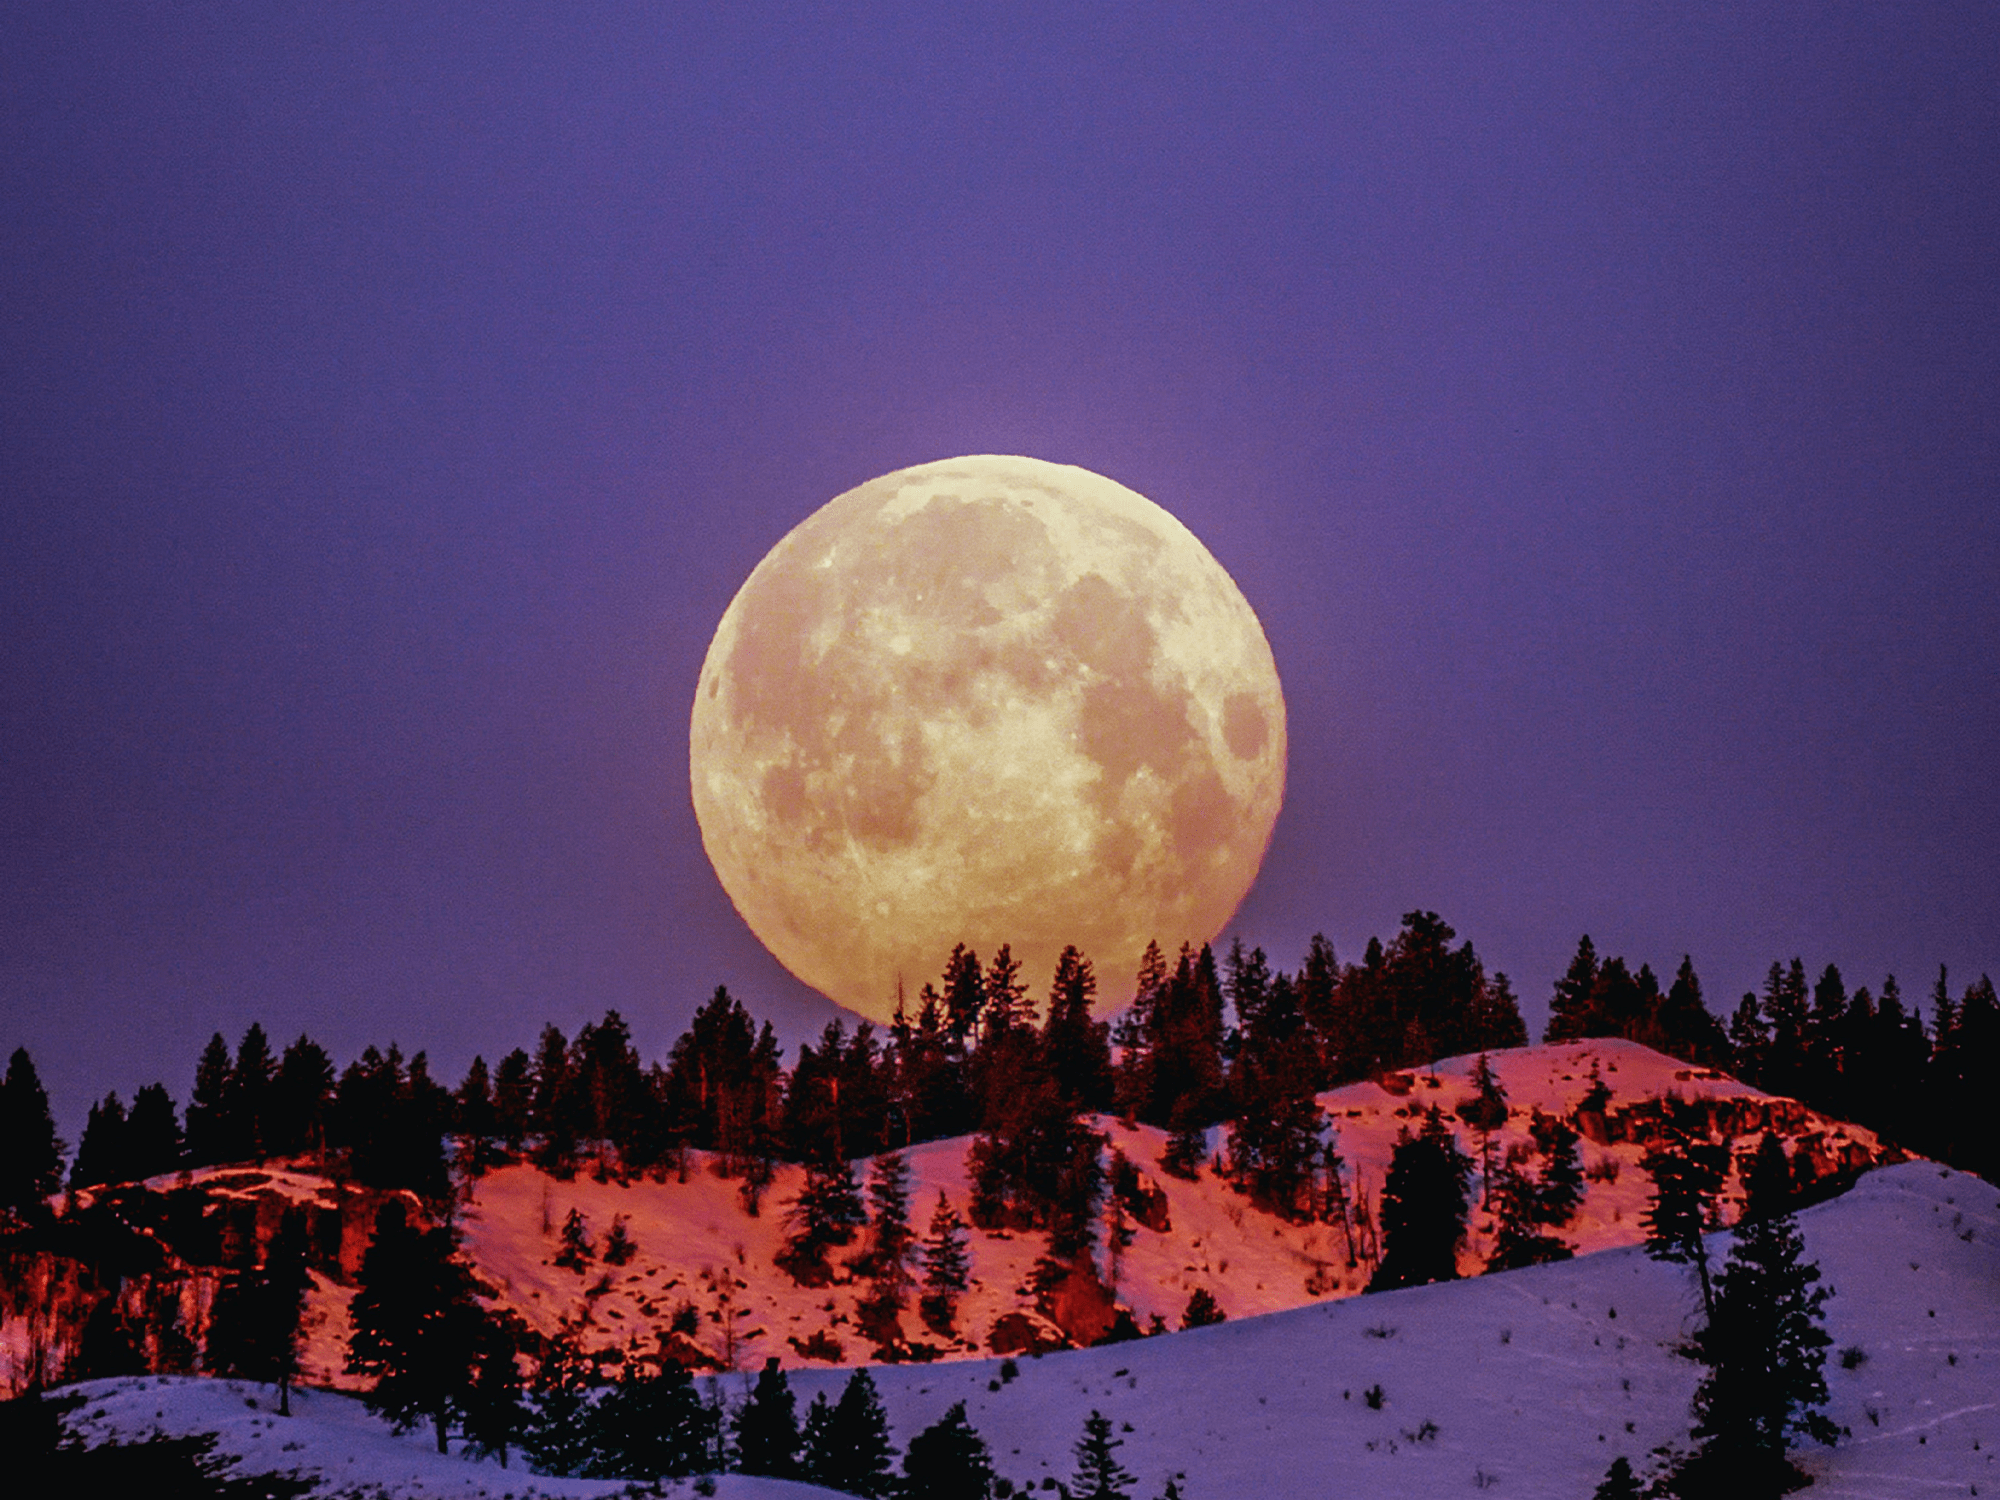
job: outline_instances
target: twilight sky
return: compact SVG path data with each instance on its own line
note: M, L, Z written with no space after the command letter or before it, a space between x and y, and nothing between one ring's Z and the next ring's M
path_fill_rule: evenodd
M445 1074L619 1006L650 1057L720 981L794 1039L832 1011L775 965L736 917L703 856L687 792L687 715L702 654L729 598L778 537L831 496L888 469L965 452L1023 453L1097 469L1163 504L1205 541L1262 616L1290 702L1290 788L1263 874L1235 926L1289 968L1318 928L1349 958L1412 907L1436 908L1517 984L1535 1026L1579 933L1665 972L1690 952L1718 1009L1791 954L1923 994L1945 962L1957 991L2000 952L2000 26L1989 3L1836 6L1664 5L591 7L506 5L12 6L0 24L0 1047L32 1049L72 1139L88 1097L161 1079L184 1100L201 1041L260 1018L281 1042L307 1029L343 1061L370 1040L428 1049Z

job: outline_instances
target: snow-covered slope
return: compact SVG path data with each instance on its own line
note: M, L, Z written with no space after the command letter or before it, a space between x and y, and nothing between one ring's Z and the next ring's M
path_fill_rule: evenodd
M695 1311L699 1349L722 1367L752 1368L773 1354L789 1367L864 1362L876 1345L854 1331L854 1310L866 1286L799 1287L773 1263L785 1236L784 1211L802 1181L801 1169L782 1166L754 1219L740 1205L736 1182L716 1177L698 1157L686 1181L557 1181L529 1167L506 1168L478 1180L462 1217L467 1253L504 1300L543 1334L570 1328L586 1348L652 1346L653 1331L685 1305ZM1891 1158L1870 1133L1623 1040L1595 1040L1494 1053L1491 1061L1509 1096L1510 1120L1493 1138L1496 1159L1511 1145L1527 1145L1533 1112L1570 1116L1598 1078L1612 1095L1604 1111L1584 1118L1587 1199L1565 1236L1581 1253L1636 1242L1650 1187L1641 1168L1650 1102L1668 1094L1707 1102L1746 1153L1765 1124L1774 1124L1825 1168L1855 1168ZM1099 1118L1099 1127L1166 1198L1166 1228L1139 1227L1117 1270L1116 1293L1144 1327L1156 1315L1175 1327L1193 1290L1204 1287L1234 1319L1359 1293L1370 1268L1349 1263L1346 1238L1335 1225L1290 1223L1250 1205L1209 1169L1191 1183L1160 1171L1166 1133ZM1376 1201L1400 1130L1417 1127L1433 1103L1447 1113L1470 1095L1474 1058L1464 1057L1388 1080L1351 1085L1320 1096L1358 1197ZM973 1289L961 1307L957 1344L925 1331L912 1313L904 1318L905 1337L933 1344L945 1359L995 1352L989 1337L1002 1316L1034 1312L1028 1274L1044 1247L1041 1235L972 1232ZM914 1226L921 1234L941 1192L964 1211L968 1200L965 1138L921 1145L910 1151ZM638 1252L627 1266L555 1267L559 1227L574 1208L599 1242L621 1215ZM336 1378L345 1321L330 1301L315 1354L322 1378ZM1476 1273L1490 1246L1490 1224L1476 1213L1461 1270ZM824 1358L802 1350L819 1335Z
M875 1370L900 1444L962 1399L1002 1472L1018 1484L1072 1473L1071 1449L1090 1410L1102 1410L1117 1424L1140 1497L1156 1496L1171 1473L1191 1500L1434 1496L1487 1488L1497 1495L1570 1500L1589 1493L1618 1453L1641 1461L1656 1444L1683 1440L1697 1369L1674 1350L1690 1329L1695 1296L1685 1272L1626 1247L1504 1275L1325 1303L1181 1334L1016 1361L1012 1378L998 1359ZM1807 1248L1835 1290L1825 1313L1836 1351L1855 1347L1865 1356L1851 1369L1829 1360L1832 1417L1852 1432L1836 1449L1806 1452L1817 1495L1888 1500L2000 1490L2000 1194L1983 1181L1916 1161L1871 1172L1849 1193L1800 1216ZM225 1445L263 1467L311 1467L338 1482L378 1483L394 1494L523 1494L526 1476L430 1455L421 1434L391 1439L346 1397L308 1393L290 1421L269 1416L267 1394L229 1382L143 1380L86 1386L97 1430L222 1430ZM758 1500L818 1492L726 1477L718 1494ZM791 1377L801 1403L845 1380L843 1371L804 1368ZM602 1494L616 1487L534 1479L540 1494ZM734 1400L748 1376L716 1376Z
M1683 1270L1624 1247L1553 1266L1335 1302L1156 1339L1017 1361L1020 1376L992 1391L997 1361L875 1371L902 1441L961 1399L1007 1475L1021 1481L1070 1474L1070 1448L1093 1407L1131 1427L1119 1456L1151 1496L1176 1472L1188 1497L1394 1497L1447 1495L1484 1485L1500 1495L1556 1499L1588 1495L1618 1453L1641 1462L1656 1444L1683 1440L1698 1368L1673 1351L1691 1329L1696 1297ZM1835 1350L1859 1346L1867 1358L1851 1371L1830 1360L1831 1416L1854 1437L1802 1460L1820 1481L1813 1494L1885 1499L2000 1490L2000 1193L1977 1179L1921 1162L1872 1172L1849 1194L1800 1216L1808 1250L1836 1291L1826 1310ZM801 1371L792 1378L803 1399L838 1382L833 1372ZM1372 1387L1384 1392L1379 1410L1366 1401Z
M244 1381L162 1376L91 1382L75 1388L88 1398L69 1425L89 1442L113 1436L138 1440L155 1431L176 1435L205 1431L219 1434L218 1451L241 1459L238 1472L300 1472L320 1481L315 1495L437 1500L527 1500L531 1497L595 1497L631 1494L630 1482L543 1477L524 1470L517 1455L511 1468L458 1455L439 1456L427 1428L396 1436L352 1395L317 1391L294 1391L291 1417L278 1417L273 1389ZM726 1473L713 1478L717 1500L830 1500L834 1493L815 1486ZM695 1481L667 1482L665 1494L692 1497L698 1493Z

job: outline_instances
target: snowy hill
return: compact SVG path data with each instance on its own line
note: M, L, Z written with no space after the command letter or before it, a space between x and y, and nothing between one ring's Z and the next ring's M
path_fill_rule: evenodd
M801 1287L774 1264L785 1235L782 1213L803 1179L801 1168L781 1167L756 1219L744 1213L735 1182L716 1177L698 1160L685 1181L557 1181L527 1166L503 1169L478 1180L462 1217L467 1253L504 1302L545 1335L568 1327L586 1348L651 1347L652 1331L681 1310L701 1354L719 1368L749 1368L774 1355L789 1367L868 1361L874 1344L856 1333L854 1311L865 1284ZM1528 1123L1534 1111L1573 1117L1597 1079L1611 1096L1603 1109L1580 1116L1587 1181L1583 1208L1562 1234L1580 1253L1638 1242L1650 1185L1640 1166L1659 1097L1706 1101L1717 1131L1747 1154L1764 1128L1776 1128L1821 1175L1899 1159L1869 1133L1632 1043L1607 1039L1494 1053L1491 1062L1509 1096L1510 1120L1494 1135L1494 1155L1530 1142ZM1166 1133L1101 1117L1095 1123L1165 1199L1165 1219L1137 1227L1115 1277L1115 1291L1143 1328L1156 1315L1175 1328L1193 1290L1204 1287L1232 1319L1358 1294L1369 1267L1350 1264L1345 1236L1333 1224L1295 1224L1252 1206L1209 1169L1189 1183L1160 1170ZM1432 1103L1450 1111L1471 1094L1472 1057L1443 1060L1435 1068L1340 1088L1319 1096L1360 1200L1375 1200L1400 1130L1417 1127ZM972 1291L961 1306L956 1345L904 1318L905 1337L932 1344L943 1359L1016 1351L992 1335L1003 1317L1060 1335L1040 1314L1027 1280L1044 1244L1041 1235L972 1232ZM969 1201L965 1138L920 1145L910 1150L913 1225L921 1232L941 1192L963 1211ZM558 1227L574 1208L599 1242L620 1215L638 1249L629 1265L568 1270L554 1265ZM1460 1269L1475 1274L1490 1247L1490 1222L1476 1213ZM335 1295L329 1302L322 1375L333 1378L344 1325ZM1222 1150L1223 1130L1211 1131L1211 1149Z
M1344 1496L1365 1500L1489 1490L1497 1495L1568 1500L1588 1495L1618 1453L1640 1460L1657 1444L1683 1439L1697 1369L1674 1350L1690 1329L1695 1296L1684 1271L1621 1247L1565 1263L1401 1292L1338 1300L1181 1334L1015 1361L973 1360L874 1371L900 1444L962 1399L1003 1474L1019 1484L1071 1473L1070 1449L1093 1407L1110 1415L1124 1440L1118 1456L1149 1498L1175 1473L1191 1500ZM1800 1215L1807 1250L1835 1291L1825 1310L1835 1349L1862 1352L1852 1369L1830 1360L1831 1416L1851 1433L1837 1448L1804 1453L1818 1496L1876 1500L2000 1490L2000 1193L1974 1177L1915 1161L1868 1173L1850 1193ZM308 1392L289 1421L269 1415L266 1393L237 1383L155 1378L89 1385L88 1425L101 1432L216 1430L256 1467L310 1467L338 1486L372 1483L398 1495L607 1494L615 1485L539 1479L429 1454L422 1434L393 1439L345 1396ZM725 1475L717 1494L759 1500L824 1492ZM803 1369L792 1377L801 1402L845 1379L837 1370ZM748 1380L716 1376L733 1400Z
M802 1169L781 1165L754 1218L743 1208L739 1187L694 1152L685 1177L598 1179L587 1169L564 1181L527 1166L506 1167L469 1182L459 1213L466 1253L496 1299L544 1336L567 1331L585 1351L653 1350L664 1332L675 1355L697 1370L753 1369L773 1355L790 1368L835 1368L877 1359L878 1340L858 1333L856 1307L868 1289L836 1259L833 1285L801 1287L775 1263L786 1236L785 1209L802 1184ZM1527 1144L1535 1112L1575 1119L1584 1136L1585 1200L1563 1236L1580 1254L1638 1242L1650 1185L1640 1166L1666 1096L1698 1104L1714 1134L1746 1156L1764 1128L1779 1130L1811 1175L1840 1177L1900 1157L1864 1129L1818 1116L1798 1105L1620 1039L1498 1051L1490 1061L1509 1097L1509 1119L1492 1137L1495 1157ZM1205 1289L1234 1320L1356 1295L1367 1280L1366 1238L1329 1223L1294 1223L1253 1206L1209 1167L1187 1182L1161 1170L1165 1133L1100 1117L1095 1124L1138 1170L1153 1207L1116 1264L1100 1254L1100 1270L1139 1325L1177 1327L1192 1292ZM322 1254L307 1317L306 1380L320 1386L353 1388L344 1371L352 1281L385 1194L327 1180L295 1164L210 1169L134 1187L86 1191L82 1206L104 1205L170 1260L173 1225L202 1220L216 1242L269 1237L287 1206L308 1207ZM913 1310L902 1319L903 1340L939 1360L966 1359L1090 1341L1064 1307L1041 1303L1028 1285L1044 1236L973 1230L969 1245L972 1281L951 1340L922 1327ZM1448 1115L1472 1094L1473 1058L1328 1091L1319 1097L1357 1203L1377 1201L1397 1137L1435 1104ZM921 1233L941 1193L968 1207L967 1137L919 1145L910 1151L912 1223ZM0 1302L0 1382L19 1389L37 1348L62 1356L74 1329ZM598 1250L618 1219L637 1250L626 1265L556 1266L560 1226L575 1209ZM1490 1247L1492 1223L1476 1211L1459 1266L1476 1275ZM199 1264L185 1283L188 1319L199 1318L205 1270ZM1212 1153L1225 1147L1220 1127L1209 1133ZM1601 1084L1601 1107L1581 1108ZM1473 1133L1455 1124L1468 1151Z

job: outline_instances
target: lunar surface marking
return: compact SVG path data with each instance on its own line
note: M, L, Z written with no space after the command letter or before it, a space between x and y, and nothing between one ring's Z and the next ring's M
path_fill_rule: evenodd
M887 1020L901 980L912 997L961 940L985 956L1007 941L1039 995L1064 944L1076 943L1097 965L1105 1008L1123 1003L1145 943L1205 942L1221 930L1255 879L1282 797L1287 739L1276 665L1254 614L1222 567L1176 519L1134 492L1085 469L990 455L944 461L888 474L837 497L790 532L755 569L724 614L701 670L690 731L692 796L707 853L739 913L777 958L800 979L862 1015Z

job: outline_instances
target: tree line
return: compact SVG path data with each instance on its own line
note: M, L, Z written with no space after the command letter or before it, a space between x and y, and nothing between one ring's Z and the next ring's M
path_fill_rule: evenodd
M1954 998L1942 966L1930 991L1928 1026L1920 1006L1906 1004L1893 974L1875 995L1865 985L1849 993L1839 968L1829 963L1811 983L1801 958L1771 964L1761 990L1746 992L1725 1024L1707 1010L1691 963L1686 958L1664 994L1649 966L1632 973L1621 958L1600 959L1587 934L1553 993L1545 1042L1614 1035L1636 1040L1872 1130L1901 1147L2000 1182L2000 1139L1984 1089L2000 1067L2000 1006L1991 978L1983 975Z
M1314 936L1296 972L1273 970L1262 950L1182 948L1172 963L1150 945L1115 1028L1092 1018L1098 982L1088 957L1064 951L1037 1016L1026 979L1005 945L986 963L962 945L886 1029L834 1022L787 1067L774 1033L719 987L661 1061L644 1064L618 1011L567 1036L553 1025L491 1067L478 1056L454 1088L433 1077L426 1055L369 1047L342 1070L305 1034L280 1051L255 1023L232 1049L218 1032L197 1060L184 1116L161 1082L93 1104L66 1180L75 1189L203 1166L308 1155L366 1185L443 1196L453 1173L524 1158L558 1174L679 1169L693 1150L714 1152L754 1212L777 1161L823 1164L961 1134L977 1134L975 1222L1036 1224L1071 1242L1103 1191L1085 1164L1092 1140L1080 1117L1110 1110L1174 1133L1169 1169L1190 1171L1208 1156L1209 1131L1225 1126L1224 1170L1235 1184L1281 1214L1309 1213L1321 1148L1315 1092L1449 1055L1523 1045L1528 1039L1511 986L1432 912L1411 912L1388 943L1371 938L1359 962L1342 964L1324 936ZM1762 993L1747 993L1725 1025L1708 1009L1689 959L1663 989L1650 967L1599 956L1587 935L1553 991L1544 1041L1623 1036L1870 1127L1895 1143L1993 1178L2000 1170L2000 1140L1976 1091L2000 1061L2000 1005L1986 976L1953 998L1940 970L1927 1021L1894 981L1850 992L1831 964L1809 986L1803 962L1773 963ZM22 1212L64 1185L64 1159L31 1058L17 1049L0 1084L0 1209Z

